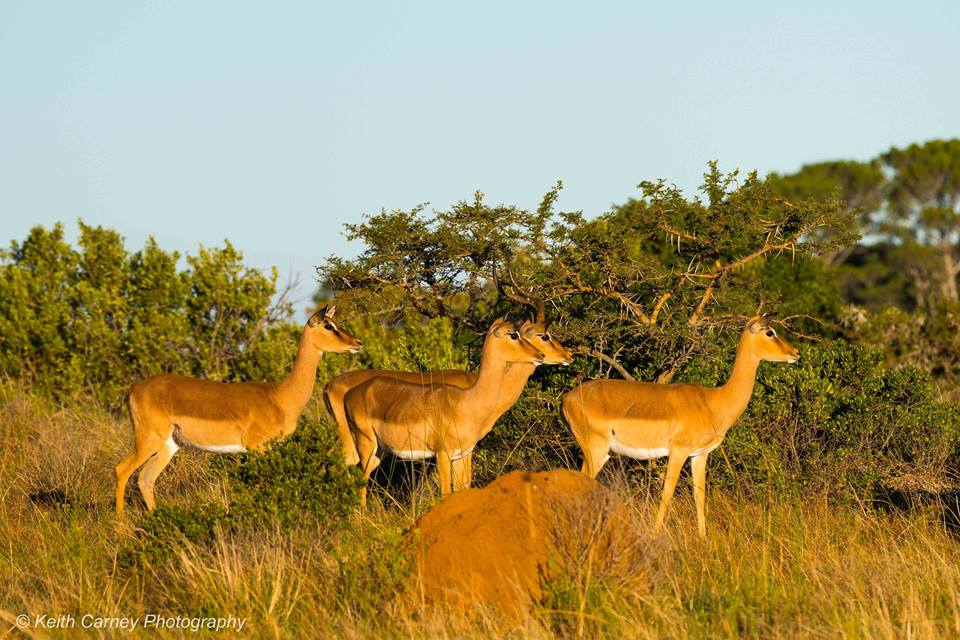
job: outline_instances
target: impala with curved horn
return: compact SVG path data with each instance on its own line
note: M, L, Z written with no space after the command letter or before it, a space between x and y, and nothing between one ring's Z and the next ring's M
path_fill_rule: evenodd
M491 428L502 409L501 393L505 367L510 364L534 367L544 362L545 354L526 339L515 324L500 318L488 330L483 348L479 370L472 384L465 388L440 383L418 384L387 377L375 377L349 391L344 400L345 412L357 449L364 478L368 479L381 460L377 453L384 451L405 459L424 459L436 456L441 493L445 495L469 484L469 461L465 461L477 443ZM361 490L361 505L366 505L366 485Z
M137 482L148 510L154 509L154 484L158 476L179 448L178 441L210 452L231 453L260 449L270 440L291 434L296 428L298 418L312 395L318 364L322 353L358 352L361 348L361 342L337 326L333 320L336 306L320 309L310 317L303 331L292 374L277 383L253 382L225 383L167 374L156 375L133 384L129 396L129 406L135 438L135 450L116 466L116 512L122 514L126 484L131 474L143 464Z
M343 446L345 462L348 466L357 464L360 460L346 416L344 406L344 398L350 390L375 377L384 377L417 384L443 383L466 389L476 382L477 372L458 370L443 370L431 372L417 372L378 370L355 370L343 374L332 380L324 387L324 398L327 410L336 423ZM519 328L521 335L544 353L544 364L571 364L572 354L548 332L543 300L534 296L518 285L508 263L507 270L513 288L519 295L508 292L497 276L496 266L493 271L494 282L503 296L519 304L532 307L535 311ZM503 375L499 406L490 417L489 431L495 423L519 398L529 378L537 368L534 364L512 363L507 365ZM465 486L469 486L469 482L472 475L472 453L464 459Z
M656 520L656 529L662 528L683 463L690 458L699 534L705 537L705 485L707 455L721 443L727 431L747 408L755 382L760 361L795 363L799 353L770 327L772 313L750 319L741 335L731 376L723 386L712 388L689 384L661 384L603 379L587 381L567 393L562 398L562 415L583 452L583 473L596 478L611 452L638 459L668 458L665 481Z

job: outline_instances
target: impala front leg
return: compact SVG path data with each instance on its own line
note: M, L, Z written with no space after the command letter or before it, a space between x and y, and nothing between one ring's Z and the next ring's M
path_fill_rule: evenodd
M705 503L705 481L707 458L707 454L705 453L691 458L691 464L692 480L697 513L698 533L701 538L706 538Z
M670 452L667 467L663 490L659 508L655 524L655 531L659 531L662 527L664 523L667 511L675 491L677 482L684 463L688 457L686 451L679 451L673 448Z

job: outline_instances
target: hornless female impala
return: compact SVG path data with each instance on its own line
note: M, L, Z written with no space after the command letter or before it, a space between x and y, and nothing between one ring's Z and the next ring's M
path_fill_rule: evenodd
M138 484L148 509L154 509L154 482L179 448L177 440L203 450L222 453L232 453L262 448L268 441L294 432L299 415L312 395L319 359L323 352L358 352L361 347L360 341L337 327L333 320L335 305L312 314L304 329L292 373L282 381L275 383L253 382L225 383L167 374L157 375L138 382L131 387L129 405L135 439L135 450L116 466L116 510L118 515L122 513L126 485L130 475L146 462L138 477Z
M374 377L349 391L344 398L345 412L357 449L365 480L369 478L382 459L377 456L379 446L403 459L424 459L436 456L441 492L445 495L468 484L469 465L464 460L478 442L490 429L502 410L504 373L508 363L535 366L544 362L545 354L528 341L513 323L500 318L490 327L485 340L478 374L472 384L465 388L440 383L418 384L386 377ZM366 486L361 491L361 504L366 505Z
M705 537L705 479L707 455L722 442L726 433L747 407L755 382L758 365L762 360L795 363L799 353L770 328L770 313L749 320L739 342L732 374L726 384L714 389L690 384L659 384L617 380L594 380L586 382L565 394L562 399L562 414L584 454L583 473L595 478L612 452L638 459L669 457L663 491L656 521L656 529L662 527L683 463L690 457L699 533Z

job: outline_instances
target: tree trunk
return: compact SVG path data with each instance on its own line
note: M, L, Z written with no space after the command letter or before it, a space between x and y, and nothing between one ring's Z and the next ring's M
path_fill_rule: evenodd
M942 256L943 264L943 275L942 294L945 299L952 302L958 302L957 278L958 270L957 262L953 253L954 247L949 242L942 242L939 247Z

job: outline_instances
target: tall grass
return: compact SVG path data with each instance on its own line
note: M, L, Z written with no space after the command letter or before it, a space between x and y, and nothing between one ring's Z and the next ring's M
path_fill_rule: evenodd
M113 468L132 441L128 422L82 401L59 407L10 383L0 383L0 635L18 614L140 616L150 613L197 616L235 616L247 619L244 635L269 638L332 637L529 637L582 634L589 637L927 638L960 636L960 546L933 508L896 512L837 506L813 495L759 502L733 494L712 492L708 498L709 538L698 539L690 492L677 495L664 537L651 539L646 587L626 591L617 585L596 584L588 591L547 603L511 629L504 629L495 612L481 610L467 613L403 606L398 596L408 567L398 547L403 530L413 523L417 512L386 498L342 529L312 524L286 532L265 527L236 536L220 536L210 545L183 544L171 558L132 570L116 560L133 539L141 513L135 504L120 522L112 512ZM223 494L205 453L182 451L157 483L159 501L184 505ZM626 484L614 472L603 479L625 498L641 529L649 530L659 492ZM56 637L78 635L76 629L27 632ZM178 638L185 632L170 630L150 634ZM88 635L113 637L121 633L91 630Z

